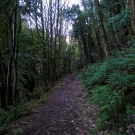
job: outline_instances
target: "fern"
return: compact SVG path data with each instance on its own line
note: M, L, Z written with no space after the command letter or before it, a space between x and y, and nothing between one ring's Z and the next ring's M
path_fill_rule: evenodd
M135 100L134 102L135 96L135 49L133 48L127 51L117 52L114 57L108 60L106 60L99 64L95 64L91 66L89 66L85 73L84 72L81 76L82 81L83 81L86 88L86 99L92 99L92 103L97 105L100 107L100 111L99 116L100 117L99 126L103 125L109 128L113 126L116 127L120 125L126 125L124 119L128 119L125 121L128 121L129 116L133 114L135 112L132 108L133 105L135 105Z
M1 108L0 109L0 134L2 135L2 134L4 135L12 126L12 121L15 120L29 112L32 107L32 102L26 102L28 103L23 103L19 104L15 103L14 105L11 105L7 107L7 110L5 110Z

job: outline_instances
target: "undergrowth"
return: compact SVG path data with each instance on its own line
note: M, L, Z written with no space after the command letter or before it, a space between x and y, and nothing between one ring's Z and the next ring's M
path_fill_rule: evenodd
M81 78L86 89L85 93L86 91L85 99L89 100L91 99L93 104L94 104L98 105L100 109L99 116L100 120L98 121L97 126L98 131L101 130L107 129L112 130L119 132L127 132L128 128L129 125L135 122L135 119L133 119L135 112L134 108L135 104L135 49L133 48L125 52L126 51L117 52L114 57L108 60L106 60L101 63L96 63L92 65L87 68L86 72L81 74ZM119 130L120 128L124 129L120 131ZM130 131L133 132L135 131Z
M32 104L34 103L30 102L26 102L28 103L23 103L19 104L15 103L16 104L12 105L9 106L5 109L0 108L0 135L6 135L4 134L9 133L9 130L13 127L12 126L13 121L14 121L19 118L27 114L31 109L33 105ZM16 129L13 131L18 132L23 132L20 130ZM13 132L10 131L10 135L11 134L13 135Z

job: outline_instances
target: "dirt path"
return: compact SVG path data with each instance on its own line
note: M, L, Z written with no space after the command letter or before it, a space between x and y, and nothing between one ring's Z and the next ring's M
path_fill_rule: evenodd
M98 114L94 112L98 112L96 107L94 106L87 106L83 100L82 97L83 96L81 87L81 83L77 78L77 74L75 73L66 78L59 84L54 87L54 90L50 97L46 102L36 109L35 109L31 112L30 116L26 117L19 125L19 128L23 129L24 133L24 135L88 135L88 131L95 128L95 124L96 120L95 119L97 115Z

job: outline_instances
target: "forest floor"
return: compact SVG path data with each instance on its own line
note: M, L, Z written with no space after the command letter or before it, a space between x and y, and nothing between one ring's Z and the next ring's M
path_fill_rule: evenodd
M96 127L96 124L98 112L98 107L91 105L87 105L83 98L83 92L81 82L78 80L77 73L73 73L75 74L72 74L66 78L60 83L56 85L53 89L53 91L47 101L39 106L33 109L28 116L24 117L21 122L16 124L15 127L22 129L24 133L24 135L88 135L90 131Z

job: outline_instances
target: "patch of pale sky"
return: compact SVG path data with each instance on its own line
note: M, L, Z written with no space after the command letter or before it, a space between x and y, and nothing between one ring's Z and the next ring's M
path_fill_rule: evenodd
M72 7L73 4L77 5L76 4L82 5L81 4L81 0L68 0L68 2L67 2L69 7ZM70 23L67 31L68 31L67 34L67 39L66 40L68 44L70 39L68 38L70 38L69 34L70 36L69 31L73 30L72 29L72 23Z
M80 4L80 0L69 0L69 4L68 4L70 7L74 4Z

